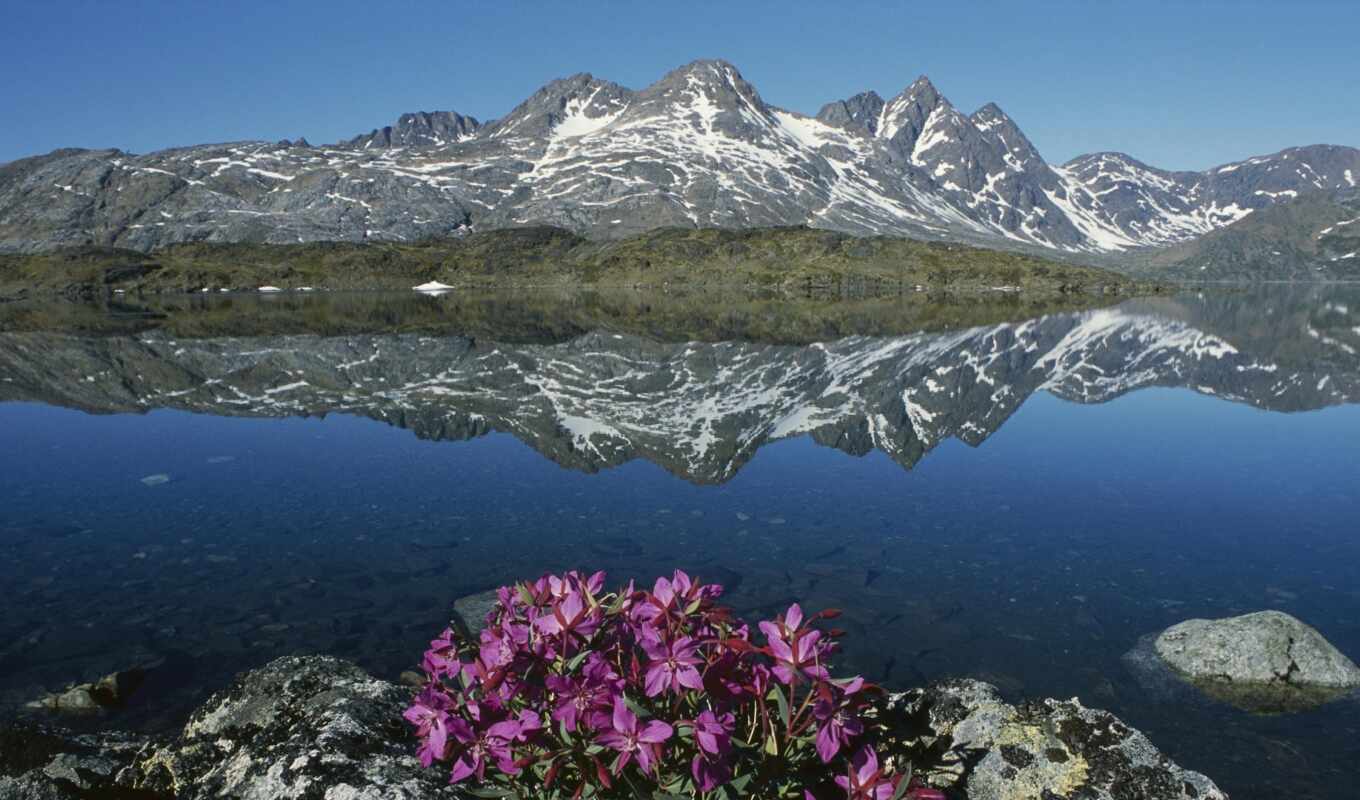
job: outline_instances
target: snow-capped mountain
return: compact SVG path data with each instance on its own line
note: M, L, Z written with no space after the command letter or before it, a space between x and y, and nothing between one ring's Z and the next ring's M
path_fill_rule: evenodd
M170 408L246 417L356 413L406 428L427 439L462 440L497 431L510 433L563 466L592 472L641 457L695 482L728 481L765 444L801 434L856 455L878 449L908 468L948 437L977 446L1000 427L1034 392L1047 391L1076 402L1103 402L1146 386L1173 386L1273 410L1292 411L1355 402L1360 395L1358 303L1316 302L1300 313L1265 299L1220 310L1165 303L1052 315L1028 321L889 337L854 336L805 345L736 341L663 341L631 334L592 332L561 341L517 342L485 336L374 335L181 338L162 331L111 337L34 333L0 333L0 400L38 401L101 412ZM1235 341L1178 317L1225 317Z
M29 251L87 242L145 250L183 241L411 240L507 226L551 223L593 236L620 236L656 227L807 225L862 234L891 234L1088 255L1184 243L1286 198L1355 186L1360 177L1360 149L1309 146L1196 172L1167 172L1114 152L1083 156L1060 166L1048 165L1012 119L993 103L967 114L957 109L923 76L889 101L870 91L828 104L814 117L772 106L728 62L696 60L639 91L583 74L549 83L502 118L485 123L451 111L404 114L395 124L335 145L314 148L305 142L243 142L172 149L138 156L112 150L64 150L0 166L0 250Z

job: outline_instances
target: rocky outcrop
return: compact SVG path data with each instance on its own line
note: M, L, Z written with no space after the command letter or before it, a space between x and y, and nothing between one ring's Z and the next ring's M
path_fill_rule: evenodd
M1168 628L1151 641L1152 652L1177 676L1216 699L1247 710L1269 712L1301 710L1341 697L1360 686L1360 667L1331 645L1316 629L1281 611L1263 611L1240 616L1215 620L1191 619Z
M1064 797L1104 800L1133 797L1142 800L1210 800L1228 797L1205 775L1182 768L1161 753L1145 736L1106 711L1086 708L1077 700L1045 700L1016 707L1005 703L994 686L973 680L957 680L902 694L892 700L888 712L898 715L907 734L903 744L932 785L961 793L972 800L1035 800Z
M440 772L422 769L416 759L401 713L409 700L410 690L376 679L353 664L329 657L285 657L244 675L192 715L179 738L166 745L147 748L119 778L122 785L180 800L306 798L334 800L396 800L453 796Z
M86 797L124 798L128 800L157 796L128 787L117 787L116 782L119 773L131 766L144 743L139 737L123 734L78 735L34 723L19 722L0 728L0 800L63 800Z
M125 734L79 736L26 723L0 730L0 800L34 800L90 797L270 800L278 798L317 798L325 800L398 800L457 796L441 770L420 768L402 713L412 690L375 679L351 663L328 657L285 657L243 676L193 714L180 735L171 741L149 741ZM1164 800L1227 798L1207 777L1176 766L1142 735L1107 712L1088 709L1075 700L1049 700L1018 707L1003 702L994 686L964 679L892 696L882 712L892 716L901 734L897 744L934 785L976 800L1065 797Z

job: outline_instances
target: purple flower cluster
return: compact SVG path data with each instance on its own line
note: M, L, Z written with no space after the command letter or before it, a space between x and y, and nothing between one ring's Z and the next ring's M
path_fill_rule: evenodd
M404 715L420 739L418 755L423 765L449 764L452 783L470 780L525 796L635 796L640 785L672 794L698 795L722 788L724 795L741 796L775 787L809 798L840 796L870 800L930 800L943 795L907 782L899 772L880 768L871 724L864 714L872 687L859 678L832 680L828 667L838 634L813 625L836 616L834 610L807 617L796 603L774 620L758 623L765 644L751 640L750 628L717 603L722 586L697 582L680 571L657 580L649 592L630 584L618 592L604 593L604 573L554 575L498 590L498 601L477 641L465 641L450 628L432 642L422 664L428 681Z

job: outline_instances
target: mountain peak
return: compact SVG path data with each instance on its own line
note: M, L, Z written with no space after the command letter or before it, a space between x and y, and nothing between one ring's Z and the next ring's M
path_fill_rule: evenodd
M503 118L487 125L490 136L496 138L512 135L516 137L544 137L550 135L554 128L566 118L577 115L594 118L616 113L626 107L636 93L618 84L596 78L590 73L583 72L552 81L541 88Z
M700 59L681 66L667 73L647 91L662 87L666 89L698 85L716 87L719 91L726 90L749 96L756 96L755 88L746 81L737 68L728 61L721 59Z
M1010 120L1009 116L994 102L988 102L972 114L974 119L997 120Z
M877 133L879 118L885 103L884 99L874 91L870 90L855 95L847 99L828 103L821 108L816 116L818 120L828 124L846 128L859 128L873 135Z
M343 144L362 149L374 148L440 146L453 143L472 136L481 127L481 123L473 117L462 115L452 111L440 111L428 112L421 111L402 114L394 125L374 130L368 134L357 136Z
M757 114L765 114L767 110L755 87L748 83L735 66L723 59L704 59L691 62L671 71L639 94L639 107L646 109L657 104L669 106L716 106L720 109L736 109L744 107Z

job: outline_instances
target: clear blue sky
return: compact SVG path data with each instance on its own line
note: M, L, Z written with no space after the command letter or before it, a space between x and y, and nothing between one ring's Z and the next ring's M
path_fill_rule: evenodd
M726 57L775 105L811 114L825 102L871 88L890 97L923 72L965 112L993 100L1010 113L1052 163L1095 150L1120 150L1166 168L1197 168L1306 143L1360 144L1360 1L1298 2L966 2L799 3L621 2L397 2L82 2L7 3L0 40L0 162L65 146L118 147L136 152L209 141L306 137L314 143L331 142L389 123L404 111L451 109L486 119L502 115L550 79L584 71L639 89L676 66L699 57Z

